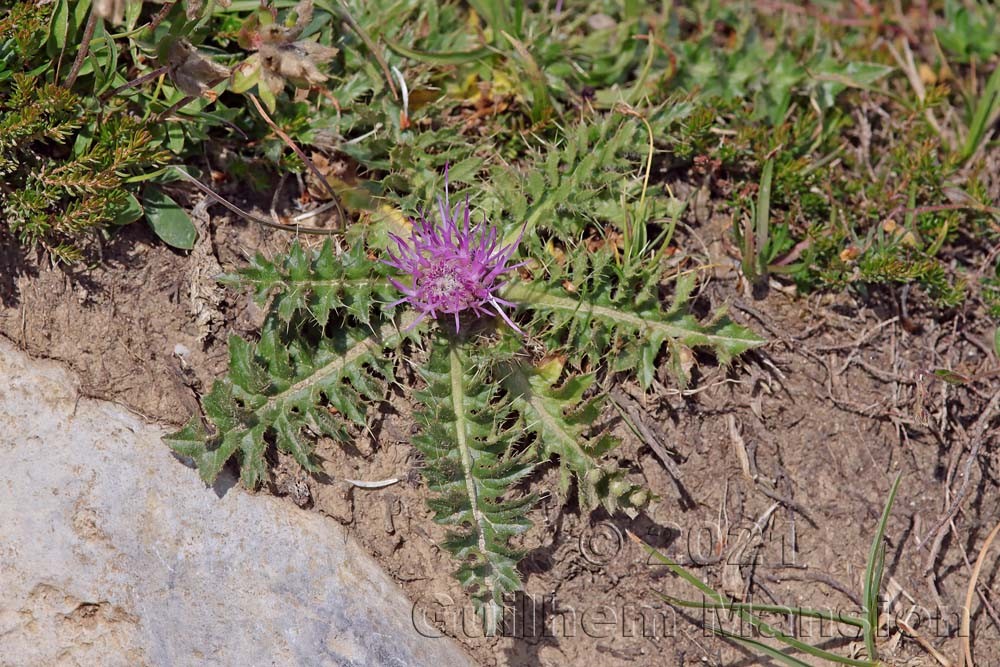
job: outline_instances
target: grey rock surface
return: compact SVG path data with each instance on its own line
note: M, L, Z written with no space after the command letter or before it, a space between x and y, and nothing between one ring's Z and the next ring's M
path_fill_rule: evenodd
M277 665L461 666L473 663L451 640L422 637L413 629L410 601L337 523L266 495L252 495L229 483L206 489L194 471L181 464L161 441L162 429L145 423L119 406L79 397L76 378L55 364L31 360L0 338L0 665L200 666L207 665L259 667Z

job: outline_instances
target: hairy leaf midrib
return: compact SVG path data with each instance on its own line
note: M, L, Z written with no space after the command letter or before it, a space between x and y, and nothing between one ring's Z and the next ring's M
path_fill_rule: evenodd
M294 383L284 390L270 397L259 412L266 415L287 401L298 401L304 398L310 398L309 393L327 378L333 376L340 376L344 370L354 365L373 351L392 344L402 338L404 330L411 325L416 316L412 312L406 312L397 323L393 322L387 323L358 343L350 347L344 355L338 355L329 363L317 369L302 379Z
M543 288L520 282L510 284L504 289L503 297L516 302L527 308L543 308L572 313L584 313L612 321L623 322L645 333L659 331L671 338L681 340L688 344L702 344L723 346L734 343L751 347L764 343L752 335L744 338L724 336L703 331L695 331L660 320L647 319L625 310L552 294Z
M335 278L319 280L304 279L286 280L272 280L252 278L242 274L235 283L253 285L262 285L272 287L283 287L292 290L303 287L311 288L322 287L344 288L385 287L391 286L387 280L361 279L341 279Z
M477 540L481 553L488 553L486 541L486 520L479 506L479 501L473 469L472 454L467 440L465 394L463 382L464 371L457 344L452 342L449 349L451 390L452 405L455 416L456 439L459 449L467 493L469 497L471 510L477 527ZM492 586L492 582L488 581L488 585Z

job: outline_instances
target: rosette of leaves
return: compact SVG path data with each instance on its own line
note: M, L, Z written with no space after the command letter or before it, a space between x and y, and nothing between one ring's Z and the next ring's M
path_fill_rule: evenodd
M602 506L609 512L640 509L650 496L614 458L618 441L600 429L602 393L597 380L611 373L630 373L648 385L659 359L680 356L690 347L705 347L724 362L763 341L720 315L703 323L687 311L693 280L676 279L673 305L663 308L658 297L663 267L647 261L633 271L619 270L611 257L573 255L564 264L513 277L527 245L505 244L498 227L472 224L467 202L452 208L446 199L438 203L438 221L411 223L409 239L390 235L391 253L368 245L357 235L351 236L349 249L338 252L331 241L316 253L295 244L286 257L270 260L258 256L249 267L223 281L251 290L269 312L258 344L233 338L230 371L202 401L207 425L197 418L167 440L177 451L194 459L207 482L232 458L241 466L243 483L253 488L267 478L267 451L273 447L288 451L306 470L317 470L311 443L318 434L340 437L352 422L359 426L387 383L403 380L394 374L397 359L416 367L426 386L412 391L420 430L412 443L420 451L434 519L449 528L443 545L456 559L455 576L468 591L489 633L496 632L505 596L519 588L517 537L530 528L529 515L535 496L527 486L531 469L551 462L558 466L560 496L576 499L585 512ZM525 333L544 341L553 353L539 361L524 349ZM585 365L601 372L580 372ZM677 361L682 376L688 366Z

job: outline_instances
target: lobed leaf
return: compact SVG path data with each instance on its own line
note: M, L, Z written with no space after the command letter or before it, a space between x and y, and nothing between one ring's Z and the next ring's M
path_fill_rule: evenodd
M560 491L565 496L568 492L571 480L576 478L580 508L591 510L602 504L611 515L620 507L642 506L649 495L640 487L625 481L625 472L612 462L602 464L601 457L621 444L617 439L605 433L588 439L585 435L599 416L600 400L584 400L584 395L593 383L594 375L574 376L557 387L564 365L564 359L553 357L534 367L526 364L514 364L502 382L511 397L513 407L524 418L526 430L533 432L545 459L558 455L560 470Z
M688 381L687 365L682 358L693 347L709 348L723 365L750 349L766 342L749 330L719 315L703 325L684 308L694 277L679 278L673 304L667 311L661 307L656 289L658 272L654 271L643 275L627 275L611 263L607 253L599 253L583 260L575 259L568 270L554 268L548 279L513 283L505 289L503 296L538 314L534 327L554 346L566 351L575 362L587 359L596 364L607 362L613 371L635 371L642 386L649 389L655 376L657 358L664 345L668 345L670 356L668 363L682 386Z
M230 369L227 377L214 383L212 389L202 400L204 412L213 430L207 432L196 417L183 429L164 438L177 453L193 458L204 481L211 484L227 461L235 457L240 465L242 484L255 489L266 477L265 454L270 443L293 456L299 465L310 471L318 470L313 455L312 435L321 435L342 439L347 420L363 425L365 421L365 402L379 399L385 381L392 379L391 361L383 354L385 348L397 347L404 335L395 323L385 323L373 331L358 327L343 327L315 342L300 336L283 336L281 321L270 317L265 324L257 346L235 336L230 339Z
M221 281L227 284L250 286L254 289L257 301L262 304L274 296L272 309L283 322L290 322L297 313L306 312L321 327L327 325L332 310L341 309L366 325L376 301L387 301L395 297L393 289L386 281L382 263L368 257L363 243L356 243L350 249L335 255L333 242L327 240L317 254L308 253L297 241L280 261L272 261L258 254L248 267L222 277Z
M533 495L509 497L515 484L531 471L532 465L526 457L513 454L511 446L519 434L505 425L510 406L499 402L497 384L483 382L480 359L469 359L469 350L460 343L441 339L435 342L428 365L421 371L429 386L416 396L424 406L417 416L423 430L414 442L427 461L424 476L430 490L437 494L428 501L437 522L454 527L442 545L461 563L454 575L471 594L488 635L495 633L501 614L504 595L522 587L516 566L521 554L509 546L512 537L527 530L530 525L526 515L536 499Z

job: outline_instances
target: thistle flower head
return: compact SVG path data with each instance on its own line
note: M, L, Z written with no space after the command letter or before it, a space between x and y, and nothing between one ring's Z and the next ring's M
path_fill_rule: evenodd
M501 307L516 305L496 295L508 283L499 280L502 275L523 264L507 265L521 238L503 247L498 237L498 229L485 222L472 226L468 199L451 210L449 205L446 184L445 199L438 198L439 221L431 222L424 216L414 223L409 241L392 234L398 252L389 252L389 258L384 262L410 277L409 284L390 277L390 282L406 296L391 305L407 302L419 313L417 322L428 316L436 318L443 314L453 315L457 332L459 328L459 312L470 311L478 316L498 314L516 331L521 332Z

